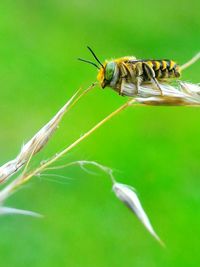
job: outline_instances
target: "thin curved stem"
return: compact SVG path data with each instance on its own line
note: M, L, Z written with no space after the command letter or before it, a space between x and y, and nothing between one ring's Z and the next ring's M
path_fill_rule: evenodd
M20 186L25 183L32 177L39 174L52 164L55 162L71 150L88 137L99 128L112 118L134 103L135 102L137 102L133 99L131 99L107 116L93 127L70 145L60 152L58 153L52 158L39 167L29 173L26 173L20 176L9 185L4 189L6 194L12 193L14 191Z

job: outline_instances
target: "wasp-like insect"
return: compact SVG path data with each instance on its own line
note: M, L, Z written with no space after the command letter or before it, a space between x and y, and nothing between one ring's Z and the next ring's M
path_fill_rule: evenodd
M102 88L111 87L121 95L123 95L127 88L132 89L137 96L140 86L147 84L151 84L153 88L159 90L161 95L163 94L159 83L169 82L172 78L179 78L181 74L181 70L184 69L192 64L200 58L200 53L198 54L188 62L184 65L180 66L172 60L165 59L161 60L147 59L137 59L132 56L128 56L108 61L106 61L103 65L100 61L90 47L88 48L96 60L99 65L91 61L79 58L82 61L91 64L100 70L98 73L97 78Z

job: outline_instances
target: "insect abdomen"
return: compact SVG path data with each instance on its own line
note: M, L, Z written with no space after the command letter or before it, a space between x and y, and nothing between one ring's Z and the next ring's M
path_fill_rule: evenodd
M159 79L170 78L175 78L180 77L180 72L179 67L174 61L170 60L151 60L146 62L148 65L152 67L155 73L156 78L159 80Z

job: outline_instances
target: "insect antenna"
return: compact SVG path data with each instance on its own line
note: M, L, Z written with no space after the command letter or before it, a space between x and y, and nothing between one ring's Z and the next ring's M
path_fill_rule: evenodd
M104 70L104 66L103 65L97 57L93 51L88 45L87 47L92 54L96 60L102 67Z
M91 61L80 58L77 59L81 61L92 65L99 69L100 69L98 65Z

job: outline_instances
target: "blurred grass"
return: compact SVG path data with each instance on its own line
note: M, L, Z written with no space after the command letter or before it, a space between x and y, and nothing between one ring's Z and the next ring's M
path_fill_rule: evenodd
M1 266L67 266L149 266L197 266L200 260L198 248L200 244L200 231L199 227L200 215L200 171L199 167L200 149L199 137L200 133L199 118L200 112L198 108L137 107L127 110L100 129L67 156L64 160L84 159L95 160L118 170L115 175L120 181L133 185L137 190L143 204L157 232L166 243L168 249L163 251L125 207L118 202L110 191L110 181L104 176L91 176L76 168L61 171L61 174L75 179L63 181L68 184L51 183L43 179L36 178L17 194L10 199L8 204L17 207L35 210L47 215L44 220L16 216L10 217L2 217L0 223L0 244ZM183 64L200 50L200 40L199 1L123 1L52 1L15 1L9 0L0 2L0 30L1 34L0 51L0 78L1 84L0 97L1 101L0 110L1 129L0 134L0 160L2 164L16 155L21 144L32 136L80 86L86 87L96 79L96 70L77 61L76 57L92 58L85 46L90 45L101 59L130 55L135 55L140 58L171 58ZM98 121L126 100L108 89L104 90L96 89L65 117L57 133L43 153L41 157L45 159L78 137ZM183 74L183 79L198 83L200 66L198 62Z

